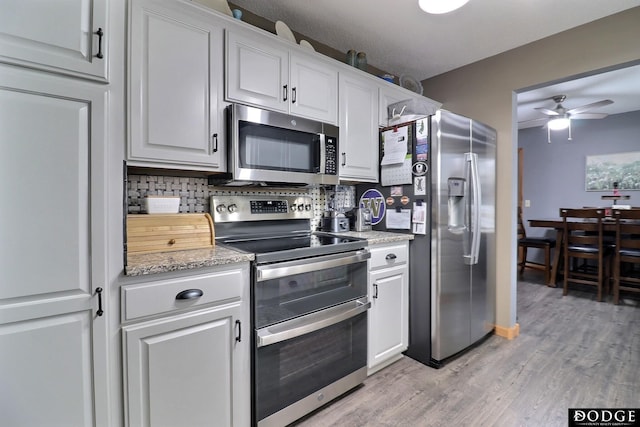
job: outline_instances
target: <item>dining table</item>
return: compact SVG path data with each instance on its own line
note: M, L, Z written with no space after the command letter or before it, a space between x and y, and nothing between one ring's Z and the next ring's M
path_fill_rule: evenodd
M556 229L556 246L554 253L551 272L551 276L549 281L548 286L553 287L557 287L557 279L558 273L564 241L564 231L563 218L557 217L558 218L535 219L528 219L529 227L548 228ZM616 221L610 217L605 217L603 220L603 231L611 233L615 232ZM577 219L569 220L571 222L581 221Z

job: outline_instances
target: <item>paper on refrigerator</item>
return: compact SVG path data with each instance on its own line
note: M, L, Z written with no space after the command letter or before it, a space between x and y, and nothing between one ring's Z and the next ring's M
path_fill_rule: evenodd
M383 132L383 157L381 161L381 166L393 164L404 163L407 154L408 134L408 127L406 126L388 130Z

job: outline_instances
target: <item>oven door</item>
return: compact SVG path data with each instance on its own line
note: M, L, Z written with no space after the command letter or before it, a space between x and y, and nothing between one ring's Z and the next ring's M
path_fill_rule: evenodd
M371 302L353 301L348 303L256 331L257 345L254 362L255 417L259 427L286 425L323 405L364 381L366 377L367 349L367 311Z
M356 300L367 296L367 284L368 274L367 261L370 257L370 252L364 248L363 250L256 266L253 294L254 314L254 327L258 329L350 301Z

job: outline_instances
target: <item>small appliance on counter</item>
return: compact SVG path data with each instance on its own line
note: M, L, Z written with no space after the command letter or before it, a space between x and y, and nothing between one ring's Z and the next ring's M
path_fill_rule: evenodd
M345 214L337 211L325 211L322 218L321 225L321 230L327 232L346 232L350 230L350 225L349 218L346 217Z
M349 222L350 230L359 232L370 231L372 230L372 216L370 208L355 208L347 213L347 217L349 218Z

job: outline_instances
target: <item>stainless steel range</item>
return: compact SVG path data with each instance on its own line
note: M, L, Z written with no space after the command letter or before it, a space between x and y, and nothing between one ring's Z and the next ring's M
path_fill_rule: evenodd
M367 311L370 306L367 296L367 260L370 256L366 240L310 231L310 220L313 214L311 198L304 196L287 197L273 196L214 196L211 200L217 243L255 254L251 287L253 339L252 366L252 380L253 422L259 426L284 426L311 412L359 384L366 378L367 348Z

